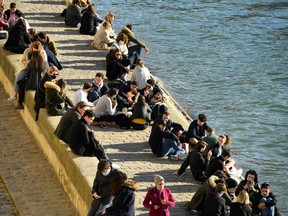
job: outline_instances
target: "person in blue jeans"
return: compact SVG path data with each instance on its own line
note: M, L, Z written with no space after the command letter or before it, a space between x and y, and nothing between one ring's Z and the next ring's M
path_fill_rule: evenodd
M171 132L167 131L165 131L166 124L162 119L158 121L153 125L149 139L149 144L153 153L157 156L159 157L177 155L178 152L182 152L183 150L178 147L177 144L179 141L179 137L175 134Z

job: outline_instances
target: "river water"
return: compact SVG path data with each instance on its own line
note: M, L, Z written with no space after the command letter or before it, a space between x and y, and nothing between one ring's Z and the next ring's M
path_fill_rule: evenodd
M216 129L217 134L226 133L232 136L232 153L238 164L245 172L249 169L255 169L258 173L260 183L267 181L278 198L278 205L282 211L283 215L288 215L287 189L288 185L287 173L288 169L288 100L288 2L279 0L247 0L223 1L204 0L200 1L172 0L138 0L94 1L97 12L103 17L109 11L115 12L117 17L112 26L117 34L123 26L129 23L133 24L136 36L146 43L150 50L149 54L142 54L147 66L151 69L152 73L164 81L165 87L170 93L194 119L201 112L205 113L208 119L208 124Z

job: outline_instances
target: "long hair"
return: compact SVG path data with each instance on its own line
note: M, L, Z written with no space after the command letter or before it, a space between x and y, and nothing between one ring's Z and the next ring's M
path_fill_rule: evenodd
M256 185L258 182L258 176L256 171L254 170L248 170L245 175L245 180L247 180L247 178L248 174L253 175L254 175L254 181Z
M249 194L244 190L243 190L237 195L239 196L237 196L235 201L238 203L242 204L249 205L250 201L249 198Z
M120 171L116 172L113 176L111 180L111 194L114 196L118 195L119 191L123 184L128 178L126 174Z
M39 51L33 51L28 54L31 55L31 60L30 58L29 65L30 63L33 67L38 68L44 68L44 63L43 58Z

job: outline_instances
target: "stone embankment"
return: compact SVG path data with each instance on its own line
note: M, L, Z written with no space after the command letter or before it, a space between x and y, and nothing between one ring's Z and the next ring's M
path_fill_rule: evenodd
M125 130L114 127L103 129L99 127L91 127L95 132L96 137L100 139L106 149L110 159L121 167L121 170L128 174L129 177L141 182L142 188L136 192L136 215L147 215L148 210L142 206L142 202L146 193L147 189L153 186L153 175L158 174L163 175L166 180L166 186L170 188L177 202L176 206L171 209L171 215L176 216L184 216L184 210L181 206L191 199L193 193L200 186L193 181L189 171L179 178L171 173L179 168L181 161L176 162L165 159L155 157L151 152L147 141L150 133L150 128L143 131ZM72 97L75 91L82 86L84 82L92 80L97 72L101 72L105 73L105 56L106 52L94 50L90 45L94 37L88 36L80 35L76 29L66 27L60 14L64 8L64 2L57 0L42 1L34 0L24 2L17 0L17 7L22 10L30 24L34 28L39 32L44 31L55 41L59 51L59 58L63 65L64 69L60 71L61 78L66 79L69 86L68 95ZM34 121L33 100L34 92L28 91L25 97L25 110L19 111L27 125L38 142L38 145L42 150L54 169L62 186L80 215L85 215L92 199L90 193L91 188L96 171L96 167L98 162L96 158L80 157L72 154L67 145L61 144L53 132L59 121L60 117L53 117L47 116L45 110L41 110L38 123ZM16 72L20 71L22 67L20 60L21 56L0 49L0 66L2 70L0 74L0 79L6 91L11 94ZM172 98L168 97L166 101L173 121L179 122L187 129L188 125L188 121ZM5 41L1 40L0 45L2 46ZM12 110L14 106L10 101ZM5 3L7 8L8 2Z

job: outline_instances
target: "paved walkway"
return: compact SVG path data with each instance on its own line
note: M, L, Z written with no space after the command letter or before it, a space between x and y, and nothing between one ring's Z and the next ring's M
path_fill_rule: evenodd
M153 175L158 174L163 175L166 180L166 186L171 189L177 203L175 207L170 210L172 216L184 216L184 210L182 206L185 202L190 200L193 193L200 185L193 183L190 171L186 172L183 176L179 177L172 175L172 172L178 169L181 165L181 161L176 162L164 159L154 157L149 148L147 143L150 132L150 127L144 131L122 130L115 127L104 129L97 127L93 127L97 137L104 145L111 160L121 166L121 170L128 174L129 177L141 182L142 187L140 191L136 192L136 216L143 216L148 214L148 210L143 207L142 203L148 188L153 187ZM64 8L64 1L56 0L43 1L33 0L24 3L19 0L16 0L17 7L22 10L32 27L36 28L37 31L45 31L56 43L60 54L59 59L63 65L64 69L60 71L61 77L67 80L68 84L68 95L73 98L74 92L86 81L91 81L98 71L104 72L106 64L104 59L106 52L96 50L90 46L93 37L79 34L75 28L69 28L64 25L64 18L59 16ZM85 167L81 171L87 177L91 186L95 175L94 169L98 165L95 159L95 165ZM30 142L31 138L23 138L16 143L21 146L25 145L25 152L27 143ZM23 126L18 125L19 118L12 117L14 125L14 130L19 130ZM13 172L20 171L24 163L20 163L19 166L11 169L7 167L7 171ZM28 150L30 155L39 153L39 149L35 147ZM181 114L172 116L173 121L181 122ZM31 172L32 176L31 182L37 181L38 177L36 173ZM75 157L75 163L83 163L83 157ZM28 165L24 165L36 170L43 165ZM9 104L6 108L2 108L2 110L10 110L13 104ZM29 200L31 206L26 208L33 208L36 204ZM23 149L16 148L15 152L23 152ZM34 192L28 189L27 193L31 193L34 197ZM55 186L61 187L58 182L54 182ZM28 131L19 133L26 136ZM40 175L39 179L46 183L46 182ZM73 215L72 210L70 214L68 213L64 215ZM24 179L30 177L24 174ZM26 156L27 159L31 159L31 156ZM12 108L11 113L16 114ZM9 157L14 156L14 150L13 153ZM8 104L5 101L2 105ZM11 139L6 136L6 140ZM55 193L60 196L60 193L54 192ZM48 202L49 199L43 198ZM18 165L16 162L12 165ZM20 179L16 181L20 183ZM179 114L179 112L174 113Z
M25 124L19 112L13 108L14 106L13 102L7 101L8 95L4 90L2 84L0 87L0 142L0 174L4 181L19 211L20 215L27 215L68 216L75 216L77 213L74 208L59 182L56 174L42 153L32 135ZM4 189L3 184L0 184L0 215L7 216L16 214Z

